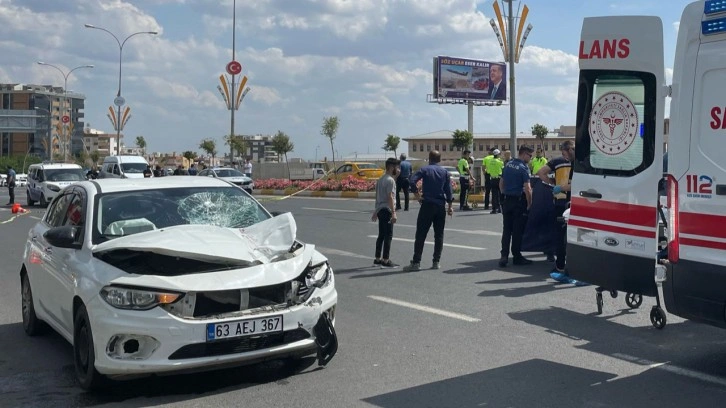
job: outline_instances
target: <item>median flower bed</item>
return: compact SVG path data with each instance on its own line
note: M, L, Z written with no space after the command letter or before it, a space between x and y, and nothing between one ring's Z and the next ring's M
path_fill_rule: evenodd
M333 179L325 180L322 179L313 181L307 180L299 180L291 181L287 179L261 179L255 180L255 188L263 190L282 190L292 192L303 190L312 191L345 191L368 192L375 191L375 181L361 180L348 175L345 179L337 180ZM452 190L457 194L459 191L458 183L451 181ZM421 181L419 181L418 188L421 189Z

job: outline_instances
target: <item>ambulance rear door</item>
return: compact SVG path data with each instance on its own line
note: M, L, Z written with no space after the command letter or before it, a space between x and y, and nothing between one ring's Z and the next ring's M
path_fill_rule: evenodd
M681 17L674 69L669 148L668 182L669 186L670 219L667 278L663 285L664 298L669 312L690 319L726 328L726 77L726 9L723 1L707 1L687 6Z
M579 51L580 70L576 126L576 156L572 186L571 208L567 234L567 270L572 278L600 286L608 290L617 290L653 296L657 293L654 277L657 246L657 215L658 183L663 174L663 133L666 90L664 74L663 27L659 17L639 16L584 18Z

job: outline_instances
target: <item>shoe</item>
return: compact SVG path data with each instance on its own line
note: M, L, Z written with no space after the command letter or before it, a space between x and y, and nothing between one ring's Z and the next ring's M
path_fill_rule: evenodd
M555 256L553 254L549 254L548 253L546 261L547 260L549 262L555 262Z
M401 265L399 265L393 262L390 259L386 261L381 261L380 265L382 269L383 268L395 268Z
M493 210L489 213L492 214L496 214L499 213L495 210Z
M381 265L382 261L383 260L378 259L374 259L373 264L376 265Z
M550 277L556 281L562 283L569 283L570 279L569 275L565 272L562 272L555 270L550 273Z
M508 258L503 258L505 257L501 258L500 259L498 263L499 267L506 267L508 262Z
M402 207L398 206L397 205L396 210L401 210L401 208Z
M513 260L513 264L516 265L528 265L533 263L534 262L530 260L523 257L519 257L521 258L514 258Z
M490 206L486 205L484 208L484 210L489 210Z
M431 269L436 269L436 270L440 269L440 262L438 261L433 261Z
M420 263L412 262L410 264L404 267L403 266L403 271L407 272L420 271Z
M409 209L407 208L405 208L404 211L409 211Z

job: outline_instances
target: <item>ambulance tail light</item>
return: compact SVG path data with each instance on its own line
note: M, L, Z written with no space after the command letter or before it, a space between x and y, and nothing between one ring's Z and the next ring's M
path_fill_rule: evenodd
M675 263L679 261L679 213L678 190L678 183L673 175L667 175L667 204L669 212L669 217L667 229L668 233L668 258L670 262Z

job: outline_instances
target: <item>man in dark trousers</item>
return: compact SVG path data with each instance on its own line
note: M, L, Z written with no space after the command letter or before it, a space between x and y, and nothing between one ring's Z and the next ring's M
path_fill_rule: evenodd
M544 183L550 184L549 174L554 173L554 181L553 196L555 207L555 215L556 219L562 216L568 205L571 196L570 192L572 175L572 163L575 157L575 147L573 141L566 141L561 144L560 148L562 156L549 161L549 162L538 170L537 175ZM552 278L560 282L569 282L570 278L565 271L566 245L566 227L563 225L558 225L555 249L556 259L555 268L550 274Z
M514 265L527 265L533 262L523 257L521 253L522 238L526 224L529 210L532 204L532 191L530 181L530 173L528 164L533 154L533 149L523 144L519 150L518 158L510 160L504 168L499 184L503 200L502 207L503 225L501 257L499 261L499 267L507 267L510 250L510 241Z
M504 162L499 157L501 153L499 149L494 149L492 158L487 161L486 171L489 176L492 196L492 210L490 214L497 214L502 212L501 203L501 198L500 181L504 166Z
M400 156L400 173L396 179L396 210L401 210L400 194L403 189L404 196L404 211L409 211L409 201L410 177L412 173L412 165L407 159L407 155L403 152Z
M458 162L457 169L460 175L459 180L460 186L459 209L461 211L470 211L471 209L468 205L468 194L470 187L470 169L469 160L471 153L469 150L463 150L462 157Z
M495 149L493 148L489 150L489 154L482 159L482 171L484 174L484 191L485 189L484 198L484 209L488 211L490 203L491 185L491 179L489 173L486 171L487 167L488 161L494 157L493 153Z
M429 154L429 164L418 170L411 178L411 189L414 193L416 198L421 204L417 219L413 259L409 265L404 267L403 271L419 271L424 244L428 233L433 223L435 241L433 257L432 269L439 269L444 237L445 219L447 214L451 216L453 212L452 204L453 196L448 171L439 165L441 154L436 150L431 150ZM422 179L422 194L420 194L416 184Z
M399 266L389 259L392 237L393 239L393 226L397 219L396 212L394 208L394 191L396 187L396 177L398 176L400 161L394 158L388 158L385 164L386 171L382 177L376 182L376 195L374 211L371 218L373 222L379 221L379 233L376 241L374 265L378 265L383 268L391 268Z
M14 191L16 184L16 180L17 176L15 171L11 166L7 166L7 179L6 179L9 192L9 201L6 205L13 205L15 202L15 195Z

